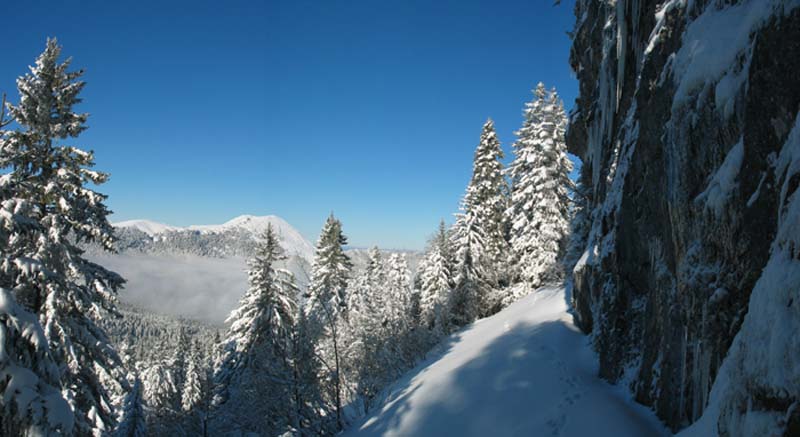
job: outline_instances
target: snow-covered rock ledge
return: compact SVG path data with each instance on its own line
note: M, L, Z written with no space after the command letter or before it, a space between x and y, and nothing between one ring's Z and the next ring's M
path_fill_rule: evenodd
M800 346L796 338L800 322L798 265L797 170L796 122L800 99L800 0L677 0L650 2L635 0L600 1L580 0L576 6L577 21L571 61L581 84L567 140L571 151L581 156L586 222L576 228L587 230L575 240L586 243L576 252L585 254L573 273L577 325L592 333L603 377L625 384L639 402L650 406L676 432L703 418L691 431L699 435L800 435Z

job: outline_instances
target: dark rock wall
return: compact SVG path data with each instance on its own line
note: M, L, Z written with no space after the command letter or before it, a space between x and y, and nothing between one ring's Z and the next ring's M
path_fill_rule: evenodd
M628 384L638 401L650 406L675 431L700 418L716 375L747 313L751 293L768 259L778 225L779 193L782 184L771 168L795 121L800 103L800 9L797 1L694 1L578 0L571 61L580 83L580 96L573 111L567 141L570 151L583 159L581 182L585 186L588 218L584 252L572 276L576 323L592 336L600 358L600 373L608 380ZM735 47L735 56L723 56L739 36L747 43ZM731 38L729 45L716 39Z

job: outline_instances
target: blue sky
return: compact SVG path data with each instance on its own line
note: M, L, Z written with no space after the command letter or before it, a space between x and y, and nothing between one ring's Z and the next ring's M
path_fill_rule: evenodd
M577 93L577 83L568 65L569 41L566 33L573 26L572 0L555 7L550 0L492 1L199 1L14 1L6 5L1 35L4 42L0 67L0 89L17 101L14 81L42 50L47 36L56 36L75 67L85 68L87 84L79 110L90 113L89 128L74 144L96 151L97 168L113 176L100 190L108 195L113 221L146 218L175 225L220 223L240 214L280 215L313 241L330 211L341 218L351 245L419 249L442 217L450 222L471 174L471 162L483 122L492 116L507 154L522 119L521 110L538 80L557 88L569 109Z

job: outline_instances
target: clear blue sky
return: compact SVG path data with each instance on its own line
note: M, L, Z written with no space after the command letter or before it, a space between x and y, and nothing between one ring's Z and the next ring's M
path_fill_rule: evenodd
M101 187L113 212L112 221L146 218L175 225L223 222L239 214L280 215L313 241L330 210L340 217L352 245L420 249L441 218L451 221L470 176L473 153L484 121L492 116L507 154L522 119L521 111L537 81L556 87L570 109L577 93L577 84L567 62L570 42L565 33L573 27L572 0L554 7L551 0L503 1L226 1L91 1L69 2L36 0L4 3L0 89L17 101L14 81L43 49L46 36L56 36L75 67L85 68L87 84L79 110L90 113L89 128L76 144L96 151L97 169L112 173L111 182Z

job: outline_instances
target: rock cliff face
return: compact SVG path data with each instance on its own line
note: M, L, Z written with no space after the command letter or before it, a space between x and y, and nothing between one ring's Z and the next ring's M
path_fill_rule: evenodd
M575 229L585 229L573 238L581 252L571 279L576 320L583 330L592 333L603 378L628 385L639 402L650 405L674 431L703 418L702 422L723 436L755 433L800 435L800 201L796 192L800 178L800 0L683 0L661 1L627 0L578 0L571 61L581 85L567 140L570 151L583 159L581 179L586 220Z

